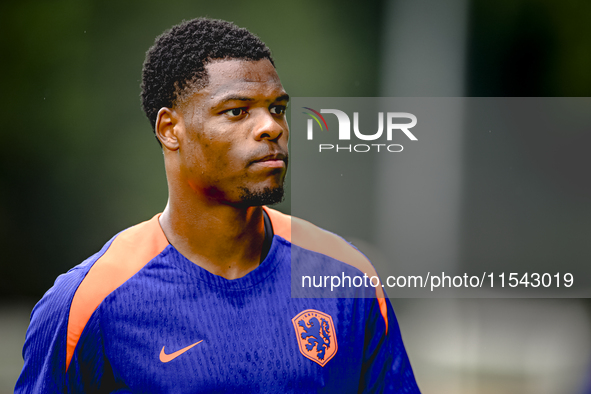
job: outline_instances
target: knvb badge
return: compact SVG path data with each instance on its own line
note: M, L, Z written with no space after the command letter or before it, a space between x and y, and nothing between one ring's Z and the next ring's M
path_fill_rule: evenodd
M351 122L349 116L343 111L336 109L321 109L320 112L308 107L302 107L311 112L302 112L310 117L307 121L307 140L313 140L314 136L314 121L318 125L321 131L328 130L328 126L326 121L322 114L333 114L337 117L338 123L338 137L339 141L346 141L351 140ZM386 140L391 142L395 131L400 131L412 141L417 141L415 135L409 130L417 125L417 117L411 113L401 112L386 112ZM401 152L404 147L400 144L370 143L372 144L319 144L319 152L327 151L344 152L352 152L363 153L371 151L384 152ZM353 132L356 138L363 141L375 141L382 137L384 130L384 112L378 112L378 131L372 134L363 134L359 129L359 112L353 112ZM408 123L399 123L400 118L410 120Z
M305 357L315 362L323 367L334 357L338 349L335 327L331 316L317 310L309 309L303 311L292 319L292 321L296 334L300 351Z

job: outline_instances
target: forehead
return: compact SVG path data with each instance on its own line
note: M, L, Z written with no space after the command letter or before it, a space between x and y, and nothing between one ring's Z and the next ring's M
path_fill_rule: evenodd
M234 59L226 60L215 60L205 65L209 78L209 84L222 85L226 83L239 82L272 82L281 83L274 67L268 59L263 59L255 61Z
M251 98L268 99L272 100L286 93L283 87L275 69L269 60L265 59L255 61L231 59L233 60L223 60L211 62L205 66L208 77L208 82L206 87L200 91L203 98L207 100L217 101L222 99L229 94L240 94L254 97Z
M278 75L274 67L268 59L264 59L256 61L241 60L232 59L211 62L205 66L208 76L208 85L201 91L207 99L215 101L229 94L244 94L258 96L252 98L262 98L273 99L285 93Z

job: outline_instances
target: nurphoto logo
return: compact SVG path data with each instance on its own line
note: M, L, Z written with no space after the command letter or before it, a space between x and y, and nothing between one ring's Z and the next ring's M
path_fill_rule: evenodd
M302 112L310 117L307 121L307 140L314 140L314 123L317 124L321 131L328 130L328 126L326 121L322 114L332 114L336 116L338 123L338 141L351 141L351 122L349 116L343 111L336 109L320 109L320 112L308 107L302 107L312 112ZM401 132L412 141L417 141L415 135L409 130L417 125L417 117L411 113L403 112L387 112L385 117L386 119L386 141L391 141L395 132ZM352 152L363 153L371 151L396 152L401 152L404 147L400 144L372 143L373 144L329 144L323 143L319 145L319 152L327 151L344 152ZM353 132L356 139L364 141L375 141L383 137L384 131L384 112L378 112L378 130L372 134L368 134L362 133L359 129L359 112L353 112ZM405 119L411 122L399 122Z

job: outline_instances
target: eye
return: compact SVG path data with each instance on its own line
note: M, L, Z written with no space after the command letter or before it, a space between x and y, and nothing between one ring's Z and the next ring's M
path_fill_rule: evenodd
M286 110L286 106L280 105L275 105L277 106L273 106L270 108L270 112L273 114L280 115L284 115Z
M232 117L238 117L244 115L246 112L244 108L235 108L225 111L226 114Z

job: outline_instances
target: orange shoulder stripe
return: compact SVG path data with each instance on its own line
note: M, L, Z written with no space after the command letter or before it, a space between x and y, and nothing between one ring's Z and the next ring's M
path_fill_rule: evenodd
M163 251L169 243L159 225L159 214L148 221L141 223L126 230L117 236L108 249L94 264L85 277L78 288L73 298L69 315L67 335L66 371L69 366L76 346L83 330L93 313L107 296L139 271L151 260Z
M341 238L327 231L323 230L307 221L289 216L267 207L264 207L271 221L273 228L275 234L300 247L323 254L350 265L358 269L370 277L377 276L375 269L369 261L364 255ZM379 305L381 314L385 320L386 334L388 330L387 305L385 299L385 295L382 287L379 284L376 288L376 295Z

